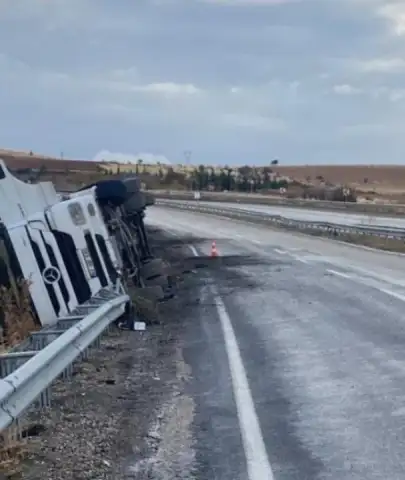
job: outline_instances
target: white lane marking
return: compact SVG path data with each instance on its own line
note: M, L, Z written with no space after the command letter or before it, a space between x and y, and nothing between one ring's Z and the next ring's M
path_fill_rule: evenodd
M366 278L362 278L357 276L353 276L342 272L336 271L332 269L327 269L327 272L331 273L338 276L358 282L365 286L377 289L377 290L401 301L405 302L405 295L395 292L391 290L380 287L378 285L368 282Z
M258 240L248 238L244 235L239 234L237 233L233 233L232 235L237 238L245 240L247 242L249 242L254 243L258 245L262 245L262 242Z
M404 302L405 302L405 295L400 294L396 292L387 289L381 288L379 288L380 291L386 294Z
M292 257L296 260L305 264L309 264L310 262L307 260L303 258L296 255L292 255Z
M342 272L336 271L332 269L327 269L326 271L332 274L345 278L352 278L351 276Z
M405 282L393 277L389 277L382 273L378 273L377 271L371 271L362 267L354 266L356 265L350 265L349 263L349 268L370 277L380 281L381 280L391 285L396 285L401 287L405 287Z
M268 457L259 422L255 408L246 373L237 341L230 317L222 300L215 288L213 288L216 306L224 337L225 343L232 380L234 394L247 465L248 475L249 480L275 480L271 466ZM200 255L194 246L190 245L190 249L196 257Z

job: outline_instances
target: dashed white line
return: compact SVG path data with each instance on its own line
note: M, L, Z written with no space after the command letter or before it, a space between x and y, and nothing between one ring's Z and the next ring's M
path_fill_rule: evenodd
M349 279L349 278L353 278L351 276L345 273L333 270L334 269L327 269L326 271L337 276L338 276Z
M274 480L273 472L268 457L259 422L255 408L246 373L237 341L230 317L222 300L215 288L212 289L215 297L215 303L223 332L232 380L234 394L246 460L249 480ZM200 255L194 246L190 245L190 249L195 257Z
M383 288L379 286L372 281L365 278L362 278L356 275L355 276L351 275L331 269L327 269L327 272L331 273L338 276L358 282L368 287L374 288L398 300L405 302L405 295L396 292L388 289Z
M296 255L292 255L294 259L302 263L306 264L310 264L311 263L307 260L303 258Z
M405 302L405 295L400 294L396 292L386 289L382 288L378 288L380 291L388 295L404 302Z
M234 237L245 240L245 241L253 243L258 245L262 245L263 243L261 241L253 239L246 238L245 236L237 233L233 233L233 237Z
M194 256L198 257L199 255L198 251L196 249L193 245L189 245L189 247L192 252Z

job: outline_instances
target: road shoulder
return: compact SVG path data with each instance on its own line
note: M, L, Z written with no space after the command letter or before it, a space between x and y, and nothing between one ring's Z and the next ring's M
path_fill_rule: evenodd
M159 324L148 325L145 331L128 331L115 329L103 338L101 348L94 350L87 361L77 362L72 380L56 382L52 388L52 407L47 411L29 414L30 436L24 443L21 450L22 461L17 464L7 464L3 470L6 479L41 480L48 477L54 480L107 479L116 480L149 478L150 472L155 469L161 453L160 444L169 436L173 455L181 453L181 448L187 448L187 440L181 435L189 430L184 423L190 424L193 418L193 405L191 399L183 392L189 376L188 368L182 357L182 349L179 342L184 322L193 316L195 305L194 290L187 279L187 275L180 274L177 294L173 300L161 305L161 317L165 320ZM170 245L161 233L156 232L151 235L155 253L173 263L181 264L189 253L185 246Z

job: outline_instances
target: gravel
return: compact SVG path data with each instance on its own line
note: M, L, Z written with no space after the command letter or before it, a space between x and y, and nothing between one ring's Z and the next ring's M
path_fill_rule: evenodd
M193 399L184 392L190 373L182 357L181 332L183 322L192 317L194 308L198 308L198 292L189 275L179 279L177 297L160 306L165 323L147 325L146 331L128 331L115 329L103 338L101 348L94 350L88 360L76 363L73 379L66 381L57 381L52 388L52 407L47 411L39 411L28 414L28 423L34 436L30 437L24 445L24 458L15 470L3 473L3 478L27 480L89 480L152 479L161 480L175 478L190 479L194 455L190 430L194 409ZM163 234L155 231L152 236L156 254L179 265L188 253L186 247L167 242Z

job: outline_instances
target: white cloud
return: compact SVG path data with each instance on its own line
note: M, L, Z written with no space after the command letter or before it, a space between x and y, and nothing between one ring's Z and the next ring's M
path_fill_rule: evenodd
M397 102L401 101L405 99L405 90L403 89L394 89L396 90L391 90L389 93L389 100L394 103Z
M339 84L341 85L336 85L332 87L333 92L337 94L338 95L353 95L361 93L361 90L351 85L347 84Z
M340 130L343 136L354 137L359 137L380 136L384 136L389 135L394 132L392 132L392 125L389 125L381 123L366 123L362 124L355 124L343 126Z
M260 131L275 131L280 132L286 128L285 123L281 119L275 118L271 118L260 115L248 114L238 114L224 113L221 118L223 125L230 127L233 127L245 129L254 129Z
M217 123L221 125L270 131L281 130L281 123L266 111L274 98L279 99L282 94L285 102L296 96L299 82L288 82L284 84L277 80L258 85L217 88L206 90L192 83L158 82L143 83L137 68L118 69L90 74L78 73L69 73L33 68L28 65L5 56L0 56L0 75L11 78L14 84L21 83L21 89L27 91L29 85L31 92L40 89L47 92L48 100L53 95L60 101L70 98L75 99L74 111L92 112L104 117L110 114L115 118L120 117L126 121L136 118L138 123L141 118L144 122L155 121L159 117L163 122L175 124L196 122L199 126Z
M199 0L200 2L207 3L222 5L233 6L272 6L283 5L289 3L299 2L302 0Z
M405 31L404 0L308 0L295 2L276 0L139 0L135 2L113 2L97 0L0 0L0 102L7 114L0 125L0 144L47 152L68 151L78 157L90 157L102 147L108 149L96 155L134 162L140 155L157 162L175 158L183 148L193 149L193 160L198 162L221 157L221 161L242 163L248 155L263 161L276 155L287 161L311 161L320 157L320 151L334 151L334 158L356 158L359 151L371 152L380 162L381 156L376 154L379 145L402 162L404 134L396 132L399 147L394 151L386 142L387 135L374 138L371 122L403 125L405 118L405 89L401 82L405 67L403 52ZM333 134L349 122L366 127L355 127L354 131L370 132L368 141L340 140L336 143ZM141 152L165 152L163 158L151 153L131 155L134 146Z
M401 72L405 70L405 60L402 58L376 58L371 60L361 61L358 64L360 71L367 73L390 73Z
M158 162L162 164L170 164L171 162L163 155L143 152L136 154L132 154L117 152L111 152L107 150L100 150L92 159L99 162L103 160L109 162L116 161L122 163L131 163L136 164L138 160L142 160L144 164L157 164Z
M110 31L124 29L142 30L142 21L133 15L123 16L119 14L119 10L98 7L98 1L90 0L32 0L21 2L13 0L0 0L0 19L12 22L23 20L27 20L37 23L50 32L58 30L97 30Z
M153 96L157 98L185 98L195 96L204 92L202 89L190 83L160 82L144 83L136 67L131 67L127 69L113 69L105 72L81 73L67 73L63 71L33 67L19 60L10 57L0 52L0 74L4 78L10 78L14 82L23 83L27 80L33 89L39 86L68 93L83 94L88 98L101 95L105 102L106 98L125 94L130 101L132 95Z
M192 84L178 84L170 82L164 82L162 83L152 83L145 85L135 85L133 88L134 91L144 92L167 96L179 96L186 95L186 96L199 94L203 91L201 89Z
M362 88L355 87L349 84L340 84L332 87L332 92L337 95L347 96L360 95L367 96L373 99L378 100L383 100L394 103L401 101L405 99L405 89L392 88L384 85L376 87Z
M400 36L405 35L405 4L402 2L396 1L391 1L387 2L383 2L377 9L377 14L388 20L392 25L394 34Z

